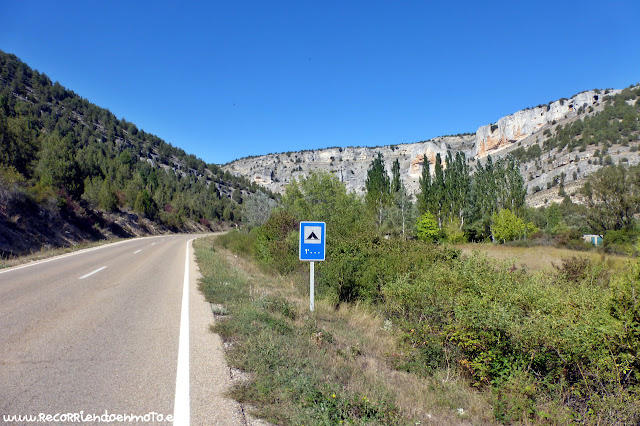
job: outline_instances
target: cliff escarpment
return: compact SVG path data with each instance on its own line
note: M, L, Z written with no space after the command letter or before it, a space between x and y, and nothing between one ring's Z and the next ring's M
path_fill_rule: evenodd
M288 183L313 171L324 171L334 174L350 191L363 192L369 166L378 153L382 153L389 174L394 161L398 160L403 181L410 194L417 192L419 179L425 164L433 165L437 154L443 157L448 153L463 152L473 171L476 162L484 162L488 155L500 157L512 154L519 160L527 189L527 203L537 206L561 200L566 194L578 200L577 191L586 177L604 165L623 163L631 165L640 163L640 124L637 99L640 95L640 87L631 87L623 90L590 90L546 104L523 110L501 118L494 123L482 126L473 134L440 137L416 143L370 147L329 148L309 151L291 152L240 159L223 166L223 170L246 178L275 192L283 193Z

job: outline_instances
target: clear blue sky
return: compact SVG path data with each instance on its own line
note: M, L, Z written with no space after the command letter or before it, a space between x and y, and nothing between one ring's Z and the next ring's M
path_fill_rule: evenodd
M368 1L330 0L252 1L234 0L201 2L179 1L1 1L0 47L92 102L208 162L221 164L244 156L336 146L375 146L419 141L442 135L470 132L518 110L597 88L623 88L640 81L640 4L639 0L579 1Z

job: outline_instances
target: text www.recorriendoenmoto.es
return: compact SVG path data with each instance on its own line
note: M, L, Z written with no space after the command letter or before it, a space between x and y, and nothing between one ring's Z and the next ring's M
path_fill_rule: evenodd
M165 415L155 412L151 412L144 414L122 414L110 413L106 410L101 414L79 412L73 413L60 413L50 414L44 413L21 415L12 414L8 415L3 414L3 423L8 424L15 423L19 424L32 423L80 423L84 424L89 423L169 423L173 422L173 415Z

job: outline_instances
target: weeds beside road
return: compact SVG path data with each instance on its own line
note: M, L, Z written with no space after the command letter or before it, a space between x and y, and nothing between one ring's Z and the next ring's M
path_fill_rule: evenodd
M275 424L405 424L423 424L492 423L491 407L477 391L468 388L452 370L426 378L394 369L393 360L401 350L395 337L382 318L373 314L364 305L342 305L339 309L320 299L313 314L308 310L308 276L298 275L283 277L264 273L251 262L228 251L208 237L195 242L196 254L203 277L201 287L209 302L225 306L229 316L218 317L212 330L221 335L229 348L227 355L229 365L249 373L251 379L234 385L232 397L255 407L255 414Z

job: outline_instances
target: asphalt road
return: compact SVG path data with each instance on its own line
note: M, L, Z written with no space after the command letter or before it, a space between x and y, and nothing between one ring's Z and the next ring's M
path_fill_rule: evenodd
M197 289L197 272L193 258L193 250L187 255L188 242L193 236L180 235L136 239L83 251L32 265L0 271L0 415L79 415L84 417L103 414L144 416L157 421L182 412L177 424L245 424L239 407L221 395L229 385L228 370L224 364L220 342L208 329L213 320L208 306ZM186 376L184 355L181 368L178 361L179 341L185 346L184 320L180 339L183 290L189 296L186 363ZM57 424L86 424L72 416Z

